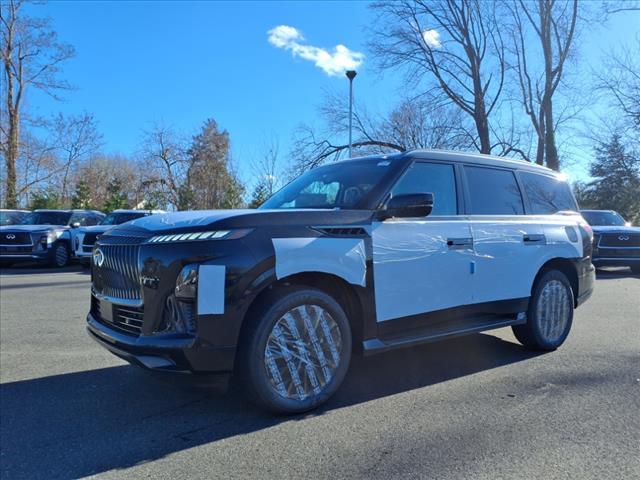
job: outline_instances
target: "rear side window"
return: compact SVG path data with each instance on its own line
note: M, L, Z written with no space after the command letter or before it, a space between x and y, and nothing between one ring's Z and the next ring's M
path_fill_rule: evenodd
M554 177L527 172L520 172L520 177L524 186L525 192L528 198L532 214L553 214L565 210L577 211L577 206L571 193L569 185L566 182L558 180Z
M464 168L468 186L470 199L470 208L471 214L480 215L523 215L524 211L522 197L514 173L508 170L500 170L489 168L466 166Z
M394 187L391 193L393 197L402 194L425 193L432 193L434 196L434 206L431 215L437 215L444 216L457 214L457 206L456 187L454 169L452 165L434 163L416 162L407 170L403 176Z

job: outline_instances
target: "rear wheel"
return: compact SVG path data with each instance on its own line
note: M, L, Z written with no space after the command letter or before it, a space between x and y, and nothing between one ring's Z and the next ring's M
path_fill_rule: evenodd
M308 288L291 290L282 296L269 299L263 303L267 308L259 318L255 318L247 333L241 353L240 374L250 400L269 410L280 413L299 413L315 408L332 396L341 384L347 372L351 354L351 330L346 316L340 305L330 296L319 290Z
M65 267L69 263L70 255L69 250L66 243L58 243L54 248L51 261L52 266L59 268Z
M573 318L574 302L573 292L566 276L558 270L550 270L543 273L534 287L527 313L527 324L512 327L514 334L520 343L529 348L540 350L555 350L565 341L571 328Z

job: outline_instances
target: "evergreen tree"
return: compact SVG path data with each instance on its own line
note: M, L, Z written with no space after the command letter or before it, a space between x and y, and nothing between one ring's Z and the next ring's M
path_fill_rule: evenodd
M128 208L128 201L126 195L122 191L122 186L121 182L117 178L113 178L109 183L107 187L107 199L103 207L104 211L110 212L117 209L121 209Z

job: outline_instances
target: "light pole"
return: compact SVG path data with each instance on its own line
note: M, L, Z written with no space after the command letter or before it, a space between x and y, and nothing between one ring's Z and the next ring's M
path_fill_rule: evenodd
M352 158L352 121L353 99L353 79L356 77L357 73L354 69L346 71L346 75L350 82L349 87L349 157Z

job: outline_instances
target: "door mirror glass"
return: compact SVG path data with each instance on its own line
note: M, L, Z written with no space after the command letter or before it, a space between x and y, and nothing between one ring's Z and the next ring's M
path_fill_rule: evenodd
M404 194L398 195L390 199L384 208L380 210L378 215L380 219L393 218L405 218L426 217L431 213L434 203L434 195L431 193L416 193L414 194Z
M72 228L79 228L81 226L80 222L73 222L71 225Z

